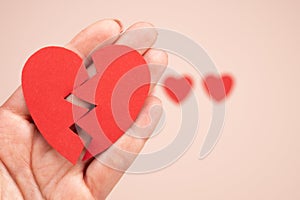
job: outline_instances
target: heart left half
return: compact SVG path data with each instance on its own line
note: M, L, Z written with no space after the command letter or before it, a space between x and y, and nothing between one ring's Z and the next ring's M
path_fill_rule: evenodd
M71 51L60 47L46 47L33 54L27 61L23 69L22 76L22 85L25 101L36 126L48 143L62 155L72 163L76 163L84 147L84 145L78 135L73 132L70 128L74 123L74 120L72 111L74 105L64 99L72 92L76 75L82 64L82 60L78 55ZM79 107L77 110L83 114L89 110ZM81 75L84 79L88 79L88 74L83 71Z
M90 78L83 63L83 60L75 53L67 49L60 47L46 47L33 54L27 61L23 69L22 76L22 85L25 101L35 124L47 142L65 158L74 164L76 164L86 144L83 144L83 140L70 128L78 121L84 119L85 115L91 111L86 108L77 106L65 100L68 95L72 94L75 88L79 88L85 85L85 82L89 82ZM142 95L139 101L144 100L148 94L148 88L138 95ZM111 83L108 81L102 81L102 89ZM97 103L102 97L95 94L90 94L96 96ZM97 151L92 153L92 156L102 152ZM138 112L136 112L132 118L136 118ZM115 67L109 71L114 72L113 69L119 69ZM124 132L124 131L118 135L118 139ZM126 56L121 57L126 61ZM105 133L108 138L110 133ZM89 123L100 123L96 121ZM141 109L142 103L140 107L135 110ZM110 69L110 65L105 67ZM109 77L104 80L110 80Z

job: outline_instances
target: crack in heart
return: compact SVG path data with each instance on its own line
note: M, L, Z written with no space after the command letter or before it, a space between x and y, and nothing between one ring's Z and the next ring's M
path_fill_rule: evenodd
M119 112L125 117L130 117L127 123L132 119L135 120L143 105L146 98L147 98L150 86L150 73L145 60L137 51L129 47L122 45L110 45L93 52L92 56L93 62L97 72L96 76L90 77L86 68L83 64L83 60L75 53L67 49L60 47L46 47L33 54L26 62L22 74L22 86L26 103L33 119L37 127L47 142L63 156L75 165L85 147L75 128L79 127L92 138L91 142L86 146L87 152L84 159L87 159L98 154L105 150L124 134L124 130L121 130L118 126L111 111L111 98L113 89L120 78L134 67L141 66L140 74L135 74L124 87L124 91L127 91L128 85L138 84L140 80L146 80L149 84L145 85L137 90L130 99L121 98L123 94L119 94L119 98L120 104L129 103L129 112L130 116L126 116L128 106L121 106ZM74 99L76 99L80 102L77 106ZM126 124L128 128L132 124Z

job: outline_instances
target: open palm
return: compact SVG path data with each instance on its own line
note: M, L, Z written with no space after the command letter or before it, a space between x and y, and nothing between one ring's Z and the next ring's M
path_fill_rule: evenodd
M46 142L33 123L25 103L21 87L19 87L11 97L0 108L0 189L1 199L104 199L120 179L124 172L114 170L94 159L87 162L79 162L75 165L73 165L58 153ZM72 40L65 47L79 54L83 59L100 43L122 32L122 27L119 21L106 19L108 20L102 20L88 27L82 31ZM124 134L117 142L118 147L127 151L138 153L142 148L146 140L132 137ZM167 66L167 57L166 53L152 49L139 50L147 62ZM153 105L161 105L160 101L153 96L149 96L138 118L136 123L142 125L148 122L149 115L149 111ZM132 44L139 42L144 42L149 43L149 35L144 38L135 38L138 41L130 41L134 38L127 38L122 36L115 42L119 43ZM154 117L151 115L152 124L149 130L151 132L154 128L160 117L161 112L156 112ZM152 26L147 23L140 22L131 26L128 30ZM154 75L159 76L162 72L157 70ZM103 154L108 154L111 152L105 152Z

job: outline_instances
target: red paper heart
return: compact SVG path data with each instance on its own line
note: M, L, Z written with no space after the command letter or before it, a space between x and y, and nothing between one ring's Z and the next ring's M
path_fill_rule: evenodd
M72 51L59 47L47 47L38 51L29 58L24 67L22 75L22 85L26 102L32 117L36 125L49 144L72 163L76 163L84 147L81 138L73 132L70 128L75 123L81 122L88 134L93 138L88 150L94 155L98 154L107 148L123 134L125 130L117 131L117 127L109 120L113 120L109 105L111 95L111 91L117 81L130 70L141 64L145 64L143 57L134 50L124 46L114 45L114 47L108 47L98 51L104 55L113 55L116 60L111 63L106 63L108 66L98 66L97 70L102 69L107 69L103 73L98 82L93 82L99 75L89 79L85 66L82 65L82 59ZM142 87L133 94L129 104L126 108L130 114L132 119L136 118L149 91L149 84ZM94 97L91 102L98 106L89 112L87 109L73 105L64 99L71 93L75 93L79 96L85 96L86 93ZM89 130L97 127L98 122L105 129L104 134L99 136L97 130ZM150 82L150 74L147 67L147 71L143 70L144 76L140 75L142 78L149 77L146 81ZM80 88L85 88L90 85L92 87L82 93L78 92ZM119 55L124 49L130 52L124 55ZM99 56L99 59L105 60L107 58ZM104 138L104 135L107 140L99 140L99 138ZM131 81L127 84L136 83L136 81ZM83 123L89 119L92 119L87 123ZM91 117L94 112L96 117ZM93 55L98 55L96 51ZM127 123L127 128L131 125ZM78 89L74 91L74 87ZM126 120L131 122L133 120Z
M74 124L74 120L72 110L72 104L63 99L68 96L73 89L74 85L74 81L78 70L82 64L82 59L73 52L61 47L46 47L36 52L29 58L24 67L22 74L22 86L27 106L36 125L41 133L50 145L58 151L62 155L73 163L75 164L84 146L82 143L80 138L69 128ZM77 116L83 115L88 110L78 107L79 112ZM83 80L88 78L87 74L82 73Z
M228 96L232 88L233 84L233 78L229 75L222 75L221 77L213 75L207 75L203 81L203 85L208 95L216 101L219 102L223 100L224 100L225 97Z
M169 77L166 79L164 84L165 86L164 88L169 97L176 103L180 103L181 102L186 98L190 91L193 84L192 79L188 76L183 76L185 77L177 78L173 77Z
M93 139L86 150L88 150L83 159L86 160L105 150L121 136L131 125L139 113L148 94L150 86L150 73L145 61L139 53L125 46L111 46L105 47L95 52L92 56L93 61L97 71L97 75L75 90L74 94L80 98L97 106L97 107L76 123L81 127L81 128L91 135ZM98 119L99 123L90 123Z

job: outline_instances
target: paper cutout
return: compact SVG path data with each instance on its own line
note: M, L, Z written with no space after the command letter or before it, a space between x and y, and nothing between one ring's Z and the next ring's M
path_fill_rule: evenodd
M225 99L226 96L228 96L232 89L234 83L233 78L229 75L222 75L221 77L213 75L207 75L203 81L203 85L205 90L210 97L216 101L219 102Z
M74 123L73 112L73 108L75 108L76 116L80 117L87 112L87 109L75 106L63 99L73 90L75 78L78 70L82 64L82 60L78 55L71 51L60 47L46 47L36 52L27 60L22 73L22 86L27 106L37 127L43 136L51 146L72 163L76 163L84 147L81 140L70 128ZM88 79L88 75L83 72L81 74L81 80Z
M168 77L165 81L164 86L165 84L164 88L166 92L166 93L170 98L172 100L176 103L178 104L184 100L188 95L193 85L193 83L192 79L188 76L186 74L186 76L178 78L174 77Z
M84 147L82 140L76 133L71 130L77 125L89 134L92 138L91 143L87 145L88 149L84 159L87 159L100 153L106 149L118 139L127 130L118 128L119 123L115 122L112 110L111 99L114 89L121 78L134 68L140 66L138 72L133 74L126 84L120 86L123 92L114 96L121 104L116 104L118 112L126 120L125 129L129 128L141 109L148 95L150 84L150 73L145 61L141 55L136 51L128 47L119 45L112 45L100 49L94 52L92 56L94 64L97 69L97 73L94 77L89 78L86 68L82 64L82 60L78 55L71 51L60 47L47 47L38 51L29 58L24 67L22 75L22 85L26 102L32 117L37 127L49 144L68 160L74 164L78 161L80 155ZM72 104L65 99L69 94L74 94L76 97L93 104L97 106L90 111L87 109ZM128 91L129 85L135 85L139 88L135 91ZM133 92L129 100L124 98L126 92ZM137 85L141 83L141 78L149 84Z
M77 88L74 92L75 95L83 100L96 105L96 107L84 117L76 123L86 132L93 138L87 149L88 150L83 159L86 160L100 153L106 149L120 137L130 127L140 111L148 95L151 79L149 69L143 57L136 51L126 46L120 45L112 45L100 49L92 54L92 59L97 72L97 74L81 86ZM117 101L117 104L113 105L113 101ZM98 120L98 124L93 122ZM126 78L126 81L121 81Z

